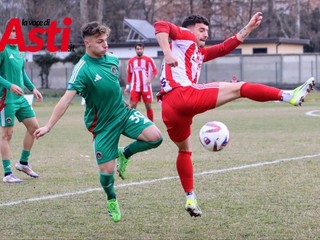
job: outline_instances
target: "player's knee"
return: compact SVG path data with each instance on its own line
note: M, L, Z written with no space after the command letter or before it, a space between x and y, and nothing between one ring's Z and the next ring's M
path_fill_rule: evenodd
M12 138L13 132L11 132L7 134L3 134L1 139L2 139L3 142L10 142Z
M28 133L31 135L33 135L33 134L39 127L38 123L36 123L36 124L27 128Z
M152 110L152 105L150 104L145 104L146 111L147 110Z
M163 139L164 138L160 135L158 139L154 141L150 141L148 142L151 147L152 148L156 148L162 143Z

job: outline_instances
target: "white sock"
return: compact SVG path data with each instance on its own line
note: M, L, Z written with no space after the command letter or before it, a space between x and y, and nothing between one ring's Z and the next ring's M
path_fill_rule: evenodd
M293 95L293 90L283 90L282 95L282 101L285 102L289 102Z
M192 198L194 201L196 198L194 191L190 192L186 192L185 195L187 199L190 198Z

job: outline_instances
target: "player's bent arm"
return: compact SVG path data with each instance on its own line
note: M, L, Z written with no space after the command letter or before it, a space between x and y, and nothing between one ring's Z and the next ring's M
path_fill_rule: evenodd
M24 94L23 90L17 85L14 84L10 82L1 76L0 77L0 86L7 88L9 90L15 94L20 96Z
M165 32L158 32L160 33L156 33L156 38L158 42L160 47L162 50L164 54L164 55L172 53L171 52L169 41L168 38L169 40L169 34Z
M8 89L10 89L13 84L1 76L0 77L0 86L4 87Z
M19 96L25 95L24 94L24 92L18 85L12 84L10 88L10 91Z
M32 90L36 87L34 85L29 78L24 69L22 69L22 75L24 83L24 84L27 88L29 91L34 91Z
M75 96L76 95L76 91L74 90L67 90L63 96L55 106L50 118L44 127L38 129L34 132L34 136L37 138L38 138L44 135L50 131L53 127L59 120L64 114L68 108L71 102Z
M176 59L172 54L170 46L168 39L169 38L169 34L165 32L159 32L157 33L156 34L156 38L159 44L159 45L163 52L164 53L165 63L173 67L177 66L178 65L178 61Z

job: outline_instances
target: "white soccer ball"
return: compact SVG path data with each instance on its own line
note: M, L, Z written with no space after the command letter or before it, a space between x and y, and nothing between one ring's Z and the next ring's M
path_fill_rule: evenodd
M200 141L204 148L210 151L216 152L221 150L225 147L226 147L230 139L230 134L229 130L225 124L221 122L217 121L213 121L206 123L200 130L199 135Z

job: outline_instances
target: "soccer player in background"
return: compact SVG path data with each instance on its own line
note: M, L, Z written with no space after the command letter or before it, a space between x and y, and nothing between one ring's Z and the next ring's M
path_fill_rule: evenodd
M127 66L127 84L124 92L128 93L130 89L130 108L136 108L139 101L140 102L142 98L145 105L147 116L152 122L154 117L152 106L153 96L151 83L152 79L156 76L158 71L154 62L152 58L147 56L143 54L144 52L144 45L141 43L137 43L135 46L136 56L129 59Z
M23 123L26 128L26 132L23 141L23 146L19 161L15 165L16 169L25 173L33 178L37 178L38 174L32 170L29 161L30 152L34 142L33 132L39 127L34 110L23 95L25 87L35 95L37 101L42 101L42 95L35 87L28 77L24 69L24 61L25 54L24 52L20 52L17 45L6 45L4 51L0 53L0 118L2 131L1 132L1 148L2 164L4 172L3 182L8 183L18 183L23 181L13 174L11 164L11 157L12 159L10 144L13 133L13 128L15 124L15 116L18 120L18 121ZM10 39L15 39L16 35L15 28L13 28L10 34Z
M84 118L85 124L89 132L93 133L93 140L94 152L99 169L100 183L106 194L107 209L112 221L117 222L121 220L121 214L114 187L114 183L115 159L118 158L118 169L120 177L125 178L125 168L130 158L133 154L157 147L162 143L162 136L160 130L148 119L138 111L129 107L124 100L119 82L119 61L117 57L107 52L108 48L107 39L111 30L108 27L97 22L91 22L84 25L81 29L82 36L84 41L86 52L85 54L74 67L65 93L56 105L49 120L44 127L40 128L35 131L34 136L38 138L48 133L63 115L77 93L85 99L85 108ZM136 140L124 148L118 148L119 137L123 135Z
M284 90L260 84L256 84L245 82L215 82L204 84L197 84L201 68L202 63L228 54L242 43L249 33L258 27L262 20L262 12L255 13L246 26L236 34L227 39L222 43L208 47L204 47L208 37L209 23L207 19L198 15L191 15L184 20L181 28L169 22L161 21L156 22L154 26L157 40L164 54L164 61L160 78L161 84L161 91L157 94L157 98L162 100L162 118L165 124L170 138L178 147L178 155L176 161L176 167L186 198L185 208L189 213L191 217L198 217L202 215L202 211L199 207L194 190L194 172L192 160L191 127L193 117L198 114L218 107L239 98L247 98L258 102L273 101L279 101L288 102L295 106L301 105L307 93L311 91L315 83L313 78L308 79L303 85L293 90ZM173 41L169 44L169 38Z

